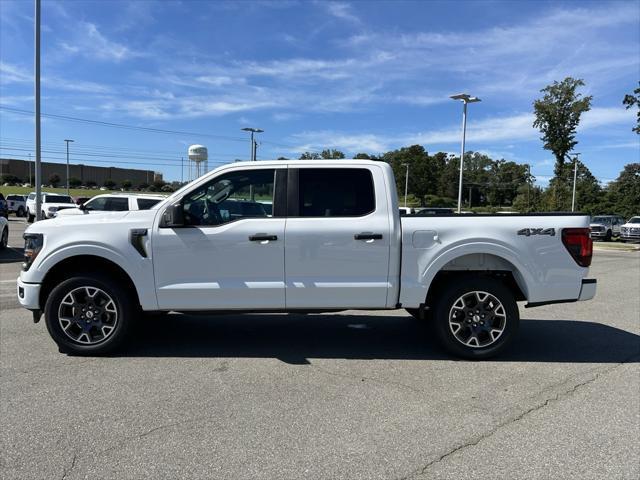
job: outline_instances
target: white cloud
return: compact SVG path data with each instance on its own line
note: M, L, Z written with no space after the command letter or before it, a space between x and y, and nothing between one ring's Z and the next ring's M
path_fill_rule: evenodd
M315 132L303 132L292 136L293 141L299 145L294 150L295 152L314 151L320 150L324 148L336 148L350 152L381 152L388 149L388 140L382 138L373 134L349 134L330 131L317 131Z
M113 41L107 38L104 34L100 32L96 24L82 21L77 26L72 40L59 42L59 46L65 51L70 54L78 54L93 59L118 62L132 58L142 56L142 54L133 50L124 44Z
M28 71L19 66L0 61L0 84L19 83L28 83L33 82L33 73L30 71Z
M354 14L352 8L350 4L342 2L323 2L322 4L326 9L329 14L336 18L350 22L356 24L360 24L361 22L360 18Z
M404 133L391 136L368 133L345 133L333 131L305 131L292 136L293 141L301 145L295 151L316 150L327 147L339 148L351 152L367 151L374 153L413 144L422 144L428 147L458 144L461 139L461 127L457 125L423 132ZM532 113L521 113L503 117L493 117L471 122L467 126L467 149L480 150L474 144L485 145L516 141L520 142L537 140L541 134L532 126L534 118ZM633 119L633 113L620 108L594 108L585 114L580 130L591 130L606 126L623 124ZM535 165L540 166L547 165L546 160Z

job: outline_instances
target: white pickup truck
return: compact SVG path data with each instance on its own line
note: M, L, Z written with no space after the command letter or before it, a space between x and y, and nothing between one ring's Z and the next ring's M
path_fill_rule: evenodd
M518 300L528 302L527 306L592 299L597 280L587 278L592 252L588 216L577 214L400 216L394 176L388 163L359 160L242 162L220 167L179 190L151 210L102 215L60 217L31 225L25 233L25 261L17 285L20 304L33 311L36 322L44 312L47 328L61 351L76 354L103 354L121 345L132 323L144 312L236 311L249 312L290 311L333 311L349 309L407 309L413 316L431 321L437 339L450 353L467 358L487 358L500 352L515 338L519 322ZM262 206L272 203L270 213Z

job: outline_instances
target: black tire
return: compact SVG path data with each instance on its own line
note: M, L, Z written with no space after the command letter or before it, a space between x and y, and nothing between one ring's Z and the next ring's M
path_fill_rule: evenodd
M23 207L21 206L20 206L17 211L16 214L17 217L21 217L25 216L25 212Z
M5 250L8 244L8 236L9 230L8 226L3 229L1 234L0 235L0 250Z
M463 279L459 278L444 287L434 305L433 322L436 337L443 348L454 355L467 359L487 359L500 353L512 342L516 335L519 327L519 310L513 293L502 283L492 278L477 276L470 276ZM461 304L467 309L467 300L477 298L474 292L478 292L481 299L485 293L489 295L479 309L471 312L465 312L460 308ZM464 322L450 322L450 316L462 315ZM470 341L473 336L477 337L473 341L477 345L468 345L462 342L466 337ZM502 309L495 307L484 309L488 305L495 305L495 300L502 305ZM461 325L455 335L453 330L456 325ZM481 319L479 315L486 315L490 320ZM501 334L497 334L497 329L501 329Z
M27 211L27 215L28 219L27 218L28 223L33 223L35 218L35 215L33 215L29 212L31 211Z
M53 289L49 295L45 305L44 313L47 329L61 352L77 355L103 355L114 351L121 347L127 338L137 310L129 293L115 281L108 277L99 275L80 274L66 280ZM111 317L110 324L114 327L100 339L99 327L86 327L93 329L87 333L84 341L72 338L80 330L80 339L85 334L84 330L78 326L81 322L91 323L88 319L80 320L80 307L63 305L63 300L68 299L70 292L78 291L82 292L83 287L88 287L90 292L97 288L109 297L113 304L111 308L102 304L103 309L100 314L91 315L95 322L99 322L113 314L105 311L109 308L116 312L116 321ZM71 309L74 313L73 323L69 321L66 334L59 316L61 309ZM101 306L92 305L92 300L84 300L88 302L82 305L89 309L93 308L100 309ZM99 324L108 326L107 322Z
M604 240L608 242L612 240L612 232L613 231L609 230L607 232Z

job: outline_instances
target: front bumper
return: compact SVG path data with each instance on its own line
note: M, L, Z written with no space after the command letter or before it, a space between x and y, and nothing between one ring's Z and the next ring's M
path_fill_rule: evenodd
M39 300L39 296L40 292L41 284L27 283L23 282L19 277L17 280L17 288L18 300L21 305L25 308L31 310L36 310L40 309Z

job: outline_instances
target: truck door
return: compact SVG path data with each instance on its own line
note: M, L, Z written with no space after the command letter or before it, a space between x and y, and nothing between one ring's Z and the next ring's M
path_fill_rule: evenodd
M385 308L389 284L390 226L388 206L383 176L375 167L353 167L347 165L343 167L327 168L302 167L289 169L288 196L288 216L285 234L285 248L286 308Z
M152 240L153 258L158 302L160 309L189 310L238 309L281 309L285 306L284 263L284 207L286 187L286 168L247 168L223 173L184 195L181 202L184 214L185 227L166 228L156 227ZM272 215L267 212L269 204L274 207Z

